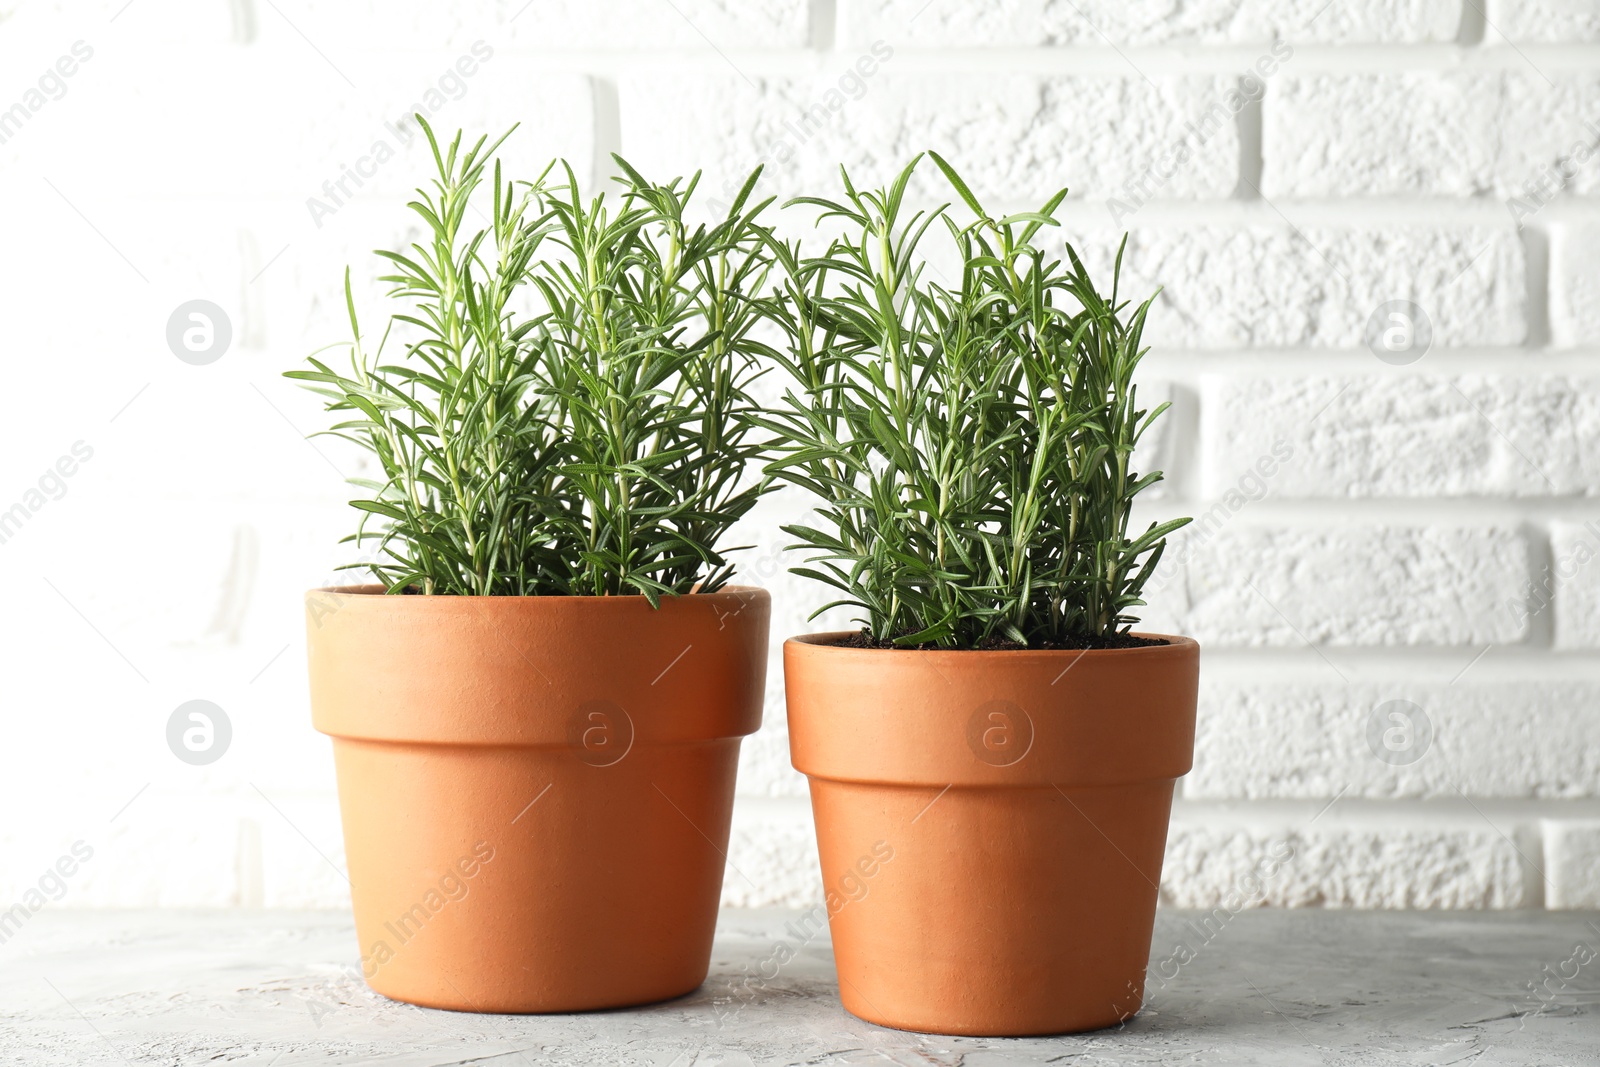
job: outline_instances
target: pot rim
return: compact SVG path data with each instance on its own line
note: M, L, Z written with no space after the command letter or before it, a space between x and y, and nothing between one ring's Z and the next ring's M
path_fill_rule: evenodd
M573 728L586 729L591 702L611 704L636 731L637 743L698 742L746 736L760 727L771 596L760 587L664 599L658 612L641 596L389 596L371 584L306 594L308 668L313 690L313 725L324 734L359 741L526 747L573 745Z
M1011 789L1096 787L1177 779L1192 769L1200 644L1191 638L1162 635L1171 644L1119 649L936 650L925 652L829 646L843 634L815 634L787 640L783 646L791 763L809 778L893 787ZM984 741L997 713L1011 716L999 723L1015 728L1021 754L1002 760Z
M1131 636L1161 639L1167 644L1122 648L1088 649L896 649L839 647L835 641L855 635L858 631L831 631L792 636L784 640L784 645L804 646L829 655L888 656L911 653L919 657L964 657L978 655L988 661L992 657L996 659L1041 659L1090 656L1097 658L1117 656L1142 657L1169 655L1183 648L1199 646L1197 640L1184 636L1131 630Z
M570 595L566 594L503 595L451 594L445 593L421 595L387 594L383 585L375 583L362 583L354 585L313 587L305 592L307 598L320 594L371 598L374 602L391 601L398 603L459 603L589 602L626 605L649 604L643 594ZM680 600L706 602L722 599L748 600L753 596L771 596L765 586L725 585L713 593L663 594L660 599L662 604Z

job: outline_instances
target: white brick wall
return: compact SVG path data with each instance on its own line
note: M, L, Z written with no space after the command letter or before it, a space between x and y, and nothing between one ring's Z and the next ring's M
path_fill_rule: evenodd
M1392 376L1364 374L1346 377L1207 375L1203 405L1217 416L1208 426L1206 470L1216 492L1280 442L1292 453L1270 482L1274 495L1307 500L1332 497L1397 498L1587 495L1596 491L1591 457L1584 446L1600 434L1600 384L1594 378L1531 374L1518 375ZM1432 447L1397 463L1395 457L1413 439L1416 426L1427 426Z
M1253 348L1359 348L1371 309L1389 300L1410 300L1424 307L1431 322L1434 345L1442 347L1512 346L1527 334L1525 254L1511 225L1445 223L1428 225L1391 221L1367 224L1292 222L1278 217L1270 202L1256 204L1247 221L1229 225L1145 224L1155 205L1144 207L1133 220L1124 266L1130 292L1147 292L1163 286L1161 314L1152 317L1145 337L1161 347L1218 350ZM1085 227L1074 238L1092 243L1085 263L1108 275L1117 247L1118 229Z
M1523 195L1524 188L1576 146L1600 139L1600 75L1561 73L1549 76L1521 70L1502 72L1436 72L1286 75L1269 88L1274 105L1265 109L1263 191L1268 197L1427 196ZM1591 195L1600 187L1595 168L1579 167L1572 173L1571 191Z
M1163 585L1158 606L1173 613L1169 625L1211 647L1301 647L1305 642L1336 647L1455 646L1521 642L1528 628L1504 610L1505 601L1518 595L1529 573L1531 548L1525 536L1508 528L1435 525L1371 525L1321 519L1292 526L1224 522L1211 533L1201 525L1173 537L1174 558L1183 561L1183 581Z
M1521 42L1560 43L1571 42L1592 42L1600 40L1600 10L1589 0L1487 0L1486 19L1490 29L1486 37L1491 43L1510 44Z
M774 194L786 199L803 190L836 189L841 162L859 184L880 184L893 178L913 155L928 148L964 163L964 178L986 203L1041 202L1066 183L1076 195L1103 200L1144 169L1148 158L1180 140L1186 124L1232 87L1232 79L1209 77L1162 78L1158 83L1123 75L1055 77L895 72L895 55L879 61L868 46L858 56L847 53L807 78L762 79L754 88L724 74L628 77L622 82L622 135L631 163L673 174L704 167L715 188L737 189L757 163L766 162ZM1235 129L1225 128L1216 134L1164 191L1175 199L1227 197L1237 183L1239 145ZM842 105L836 116L826 111L829 92L844 101L836 86L863 57L878 68L870 78L858 78L863 106ZM943 196L936 170L930 166L918 192Z
M1550 299L1552 339L1556 345L1566 348L1579 348L1600 343L1600 227L1589 222L1555 227L1551 237Z
M1007 0L994 4L925 3L921 0L840 0L844 40L859 40L894 33L919 44L948 46L1151 45L1198 43L1217 45L1267 42L1276 37L1330 43L1451 41L1460 21L1460 6L1447 0L1407 0L1401 4L1379 0L1353 0L1325 10L1323 0L1211 0L1180 6L1158 0Z
M94 451L0 550L8 734L0 752L0 908L15 900L78 840L95 852L68 881L66 901L86 905L343 906L342 851L328 744L308 727L298 594L348 557L344 476L361 472L361 458L336 442L301 439L322 422L317 403L278 377L314 347L343 338L342 265L353 260L362 292L377 292L370 249L410 239L400 195L427 174L426 150L389 127L417 102L442 126L495 132L522 123L506 154L522 168L561 153L586 177L607 175L613 150L660 174L704 166L710 193L765 160L770 194L831 189L839 161L870 182L930 146L953 157L996 208L1018 209L1067 184L1067 229L1101 270L1128 229L1125 294L1165 286L1150 325L1149 393L1176 403L1156 449L1171 479L1148 513L1198 515L1151 589L1148 625L1197 635L1207 648L1196 769L1181 789L1163 894L1171 903L1209 907L1229 898L1266 854L1295 850L1260 895L1271 904L1370 907L1595 907L1600 854L1600 220L1600 4L1591 0L1244 0L1001 0L661 0L318 4L303 0L0 0L0 115L14 114L0 147L7 424L0 456L0 509L20 499L80 440ZM819 891L804 781L789 768L776 657L765 728L745 748L726 899L735 904L808 903ZM806 505L774 498L748 524L750 574L773 589L775 637L831 624L805 620L825 594L787 575L778 527ZM163 730L176 705L199 697L227 710L235 738L220 762L195 768L172 757ZM199 297L225 308L234 345L215 365L182 365L163 341L171 310ZM1409 300L1426 314L1432 345L1418 360L1379 360L1368 347L1375 310ZM49 74L80 40L92 54L59 81ZM347 176L382 143L395 155L356 182Z

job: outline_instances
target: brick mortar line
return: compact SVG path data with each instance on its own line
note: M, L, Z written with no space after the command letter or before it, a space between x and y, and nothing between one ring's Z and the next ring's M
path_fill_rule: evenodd
M1399 797L1367 797L1345 793L1326 824L1345 830L1385 829L1414 818L1416 827L1445 830L1480 829L1491 832L1474 806L1454 795ZM1245 829L1282 824L1291 829L1302 829L1308 817L1324 807L1328 797L1184 797L1173 800L1173 824L1205 825L1223 829ZM1470 795L1473 803L1491 818L1535 820L1587 820L1600 818L1600 797L1550 798ZM789 797L754 796L736 793L735 831L742 807L753 822L765 816L810 821L810 799L804 795ZM756 811L749 810L750 801L764 802Z
M1570 347L1526 346L1435 348L1418 362L1403 367L1379 364L1368 349L1323 347L1201 348L1155 345L1141 368L1146 379L1201 382L1208 379L1380 377L1390 379L1456 377L1497 372L1501 366L1521 377L1559 376L1600 377L1600 344ZM1540 360L1535 367L1528 367L1531 357Z
M1263 199L1216 195L1186 199L1168 198L1147 200L1127 228L1160 230L1221 226L1257 226L1287 230L1282 211L1297 225L1357 230L1393 226L1450 228L1481 226L1513 231L1516 222L1502 199L1490 196L1419 195L1406 198L1353 196L1339 199L1300 199L1268 191ZM1554 200L1541 210L1539 219L1525 223L1524 230L1542 231L1554 225L1592 225L1600 221L1600 195ZM1104 196L1082 195L1069 198L1061 210L1064 224L1072 226L1072 208L1088 206L1096 209L1088 221L1100 228L1114 228L1103 209ZM997 204L990 210L1009 211L1035 206L1021 199ZM1271 161L1268 152L1261 162Z
M1121 48L1127 60L1110 48L1070 47L930 48L900 43L884 35L895 51L895 75L1006 74L1042 77L1100 77L1139 81L1140 75L1129 64L1146 69L1153 80L1174 77L1236 77L1270 46L1269 42L1246 45L1143 48ZM1440 45L1326 46L1297 43L1289 38L1295 49L1294 68L1278 78L1331 74L1367 75L1418 74L1485 75L1520 72L1538 80L1527 59L1552 76L1585 75L1599 78L1600 44L1518 45L1524 55L1509 47ZM540 73L618 77L628 75L705 77L716 80L739 80L703 48L569 49L524 48L509 43L496 45L496 57L537 61ZM841 43L830 49L723 47L729 59L752 77L793 77L831 73L871 44ZM448 44L423 47L341 47L340 54L352 61L382 59L389 64L414 56L419 62L455 51ZM303 45L286 40L234 45L218 41L218 56L300 59ZM158 60L164 51L192 58L193 42L157 38L136 42Z
M1126 229L1166 231L1205 227L1262 227L1282 230L1289 228L1274 207L1288 215L1295 225L1358 230L1396 226L1455 228L1481 225L1513 230L1513 219L1503 202L1491 197L1418 196L1413 198L1359 197L1302 200L1271 194L1270 202L1221 195L1190 199L1153 199L1145 203ZM233 212L240 208L304 211L305 189L286 186L283 190L202 199L174 194L98 195L96 204L139 205L187 205L200 211ZM1600 195L1551 201L1524 229L1543 232L1554 227L1600 225ZM1059 211L1066 228L1114 230L1100 195L1073 195ZM394 194L374 193L352 197L341 212L395 216ZM1033 199L1000 199L984 206L998 213L1037 208ZM797 211L789 213L797 222L808 217ZM248 216L238 228L250 229ZM832 173L822 175L824 182L832 180Z
M954 57L967 60L974 69L1005 69L1027 74L1076 72L1139 77L1128 68L1148 64L1151 76L1194 74L1236 74L1255 61L1273 43L1266 40L1252 43L1106 47L1068 46L896 45L896 61L907 60L906 69L937 69ZM1516 49L1506 45L1406 44L1316 44L1290 35L1283 39L1294 48L1293 70L1284 72L1292 76L1301 72L1371 74L1406 72L1479 74L1521 71L1538 78L1529 68L1529 61L1551 72L1595 74L1594 62L1600 57L1600 42L1518 43ZM847 52L858 46L845 42L834 51Z
M779 45L738 45L719 37L718 44L730 58L775 61L784 65L854 55L880 38L896 48L896 59L916 60L918 69L947 72L950 58L966 59L974 69L1001 68L1027 73L1049 72L1113 73L1137 79L1129 64L1145 60L1161 68L1151 76L1191 73L1237 73L1272 45L1270 40L1241 43L1095 46L916 44L886 29L859 40L838 40L830 47ZM1592 63L1600 56L1600 42L1517 42L1516 48L1501 44L1461 45L1448 43L1334 44L1308 41L1291 35L1283 39L1294 47L1296 68L1302 60L1346 67L1356 73L1379 72L1397 67L1426 71L1470 73L1528 69L1528 60L1543 60L1556 70L1593 73ZM705 44L563 47L536 47L509 41L496 45L496 55L559 60L565 64L634 64L641 59L660 59L665 70L668 63L707 58ZM442 44L348 45L330 38L342 55L354 57L433 55L457 48L455 37ZM305 45L296 36L225 45L239 52L301 54ZM191 51L195 42L153 35L136 43L152 48ZM494 30L492 26L460 33L462 42ZM709 64L703 70L721 77L738 76ZM1406 66L1405 60L1427 60L1427 66Z
M1456 686L1542 681L1564 684L1578 682L1600 686L1600 675L1594 671L1600 663L1600 648L1554 649L1526 644L1493 645L1489 655L1472 662L1483 647L1482 643L1457 645L1319 645L1357 673L1353 683L1402 681L1425 685L1449 685L1454 678ZM1341 688L1347 684L1325 669L1322 659L1301 643L1266 646L1208 644L1204 646L1207 665L1201 684L1209 677L1223 682L1270 685L1305 684L1315 688ZM1403 674L1394 679L1380 676L1390 669L1423 670L1427 675ZM1324 673L1307 676L1300 667L1318 665ZM1471 675L1458 677L1470 663Z
M1581 522L1600 518L1600 496L1435 496L1289 496L1277 491L1248 505L1229 518L1229 529L1315 528L1324 530L1363 529L1384 525L1494 527L1551 522ZM1225 479L1221 494L1188 493L1149 498L1148 504L1168 511L1214 504L1230 489L1225 480L1234 467L1227 464L1211 464L1208 471Z
M1204 645L1205 668L1202 672L1202 689L1217 687L1236 692L1258 689L1303 688L1314 691L1337 691L1348 687L1331 673L1316 654L1299 648L1245 649ZM1596 685L1600 650L1569 651L1501 646L1472 666L1470 675L1453 683L1453 688L1466 692L1494 687L1534 685ZM1353 673L1353 685L1429 689L1449 687L1475 653L1471 648L1433 650L1414 646L1386 650L1330 648L1341 668ZM1307 673L1318 669L1321 675Z
M1348 829L1381 829L1393 826L1395 821L1414 817L1418 826L1439 829L1479 829L1492 832L1482 818L1537 819L1556 817L1579 820L1600 819L1600 797L1569 798L1493 797L1470 795L1472 803L1462 800L1458 794L1405 797L1363 797L1346 793L1329 813L1325 824ZM1303 827L1307 816L1321 810L1328 797L1183 798L1174 801L1174 822L1193 821L1222 828L1247 828L1252 821L1264 817L1269 822L1284 821L1292 828Z

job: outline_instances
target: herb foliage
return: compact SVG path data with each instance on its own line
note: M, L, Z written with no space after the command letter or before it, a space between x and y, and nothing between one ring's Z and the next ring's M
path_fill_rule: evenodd
M769 238L757 218L768 203L750 204L754 173L723 219L693 226L684 217L699 178L652 184L619 157L621 195L585 197L570 166L553 164L534 182L512 181L491 158L504 140L441 144L421 116L438 174L408 207L425 223L425 238L403 252L378 251L393 265L390 312L378 345L368 351L346 271L345 290L352 337L347 373L312 355L311 369L288 372L323 395L341 420L328 432L355 442L373 455L382 477L359 483L368 493L351 504L365 514L350 540L369 545L370 567L391 593L498 595L661 595L716 591L733 573L721 539L769 487L754 469L763 456L748 387L761 372L751 334L770 262ZM402 347L400 358L384 358L391 342Z
M1154 295L1133 309L1119 294L1122 248L1117 255L1110 296L1101 295L1070 243L1063 264L1042 243L1067 193L1062 189L1037 211L993 218L948 163L934 153L933 161L975 219L960 225L945 208L913 211L906 196L919 156L886 189L858 191L842 168L842 198L798 197L847 232L817 256L806 256L799 241L771 241L780 284L767 309L788 339L769 353L794 379L782 405L762 420L777 436L768 472L815 495L820 524L784 527L812 556L794 571L832 586L841 596L832 603L859 607L872 639L938 647L1042 646L1127 632L1169 534L1189 520L1179 519L1128 531L1133 498L1163 475L1132 470L1135 445L1167 405L1140 409L1133 375L1144 353L1141 337ZM931 232L952 242L961 273L955 282L936 278L920 248Z

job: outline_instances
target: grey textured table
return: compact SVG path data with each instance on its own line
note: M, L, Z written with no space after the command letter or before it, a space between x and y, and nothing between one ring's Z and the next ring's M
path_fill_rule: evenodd
M1145 1012L1121 1030L1045 1039L958 1039L895 1032L854 1019L839 1007L826 939L809 943L776 977L734 996L735 982L767 956L791 913L727 911L723 914L709 982L691 996L642 1009L566 1016L479 1016L427 1010L390 1002L368 991L352 971L354 940L347 916L328 913L196 912L78 912L45 910L0 949L0 1062L8 1065L373 1064L437 1067L454 1064L818 1064L822 1063L987 1064L1430 1064L1600 1064L1600 962L1575 947L1600 948L1600 917L1571 913L1462 913L1246 912L1207 932L1187 912L1160 915L1152 966L1174 976L1154 988ZM1528 988L1546 982L1542 1000Z

